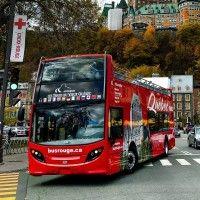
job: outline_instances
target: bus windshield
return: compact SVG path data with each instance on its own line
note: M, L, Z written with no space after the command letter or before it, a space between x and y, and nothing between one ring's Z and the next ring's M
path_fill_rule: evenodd
M82 58L78 57L80 58L65 58L58 60L46 62L43 67L42 74L41 72L39 81L44 82L61 82L63 81L68 82L85 81L98 80L104 77L104 63L103 58L98 58L90 57Z
M104 92L105 78L104 71L105 73L104 58L102 57L75 57L73 58L69 57L51 61L47 61L42 64L41 68L37 82L36 88L35 103L47 103L65 101L69 102L80 101L96 100L100 100L104 99Z
M32 141L40 144L47 145L66 145L85 144L95 142L104 139L103 131L104 133L104 103L91 104L75 105L68 106L64 105L60 106L48 107L48 109L44 107L39 107L36 111L34 119L34 125L33 130Z
M94 142L103 139L104 115L104 94L105 74L104 57L66 57L55 60L44 61L41 66L36 85L34 103L36 106L36 110L34 118L32 141L37 143L53 145L84 144Z

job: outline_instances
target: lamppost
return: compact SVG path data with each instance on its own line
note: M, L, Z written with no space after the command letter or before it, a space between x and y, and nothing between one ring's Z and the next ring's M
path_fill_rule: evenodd
M6 20L3 22L7 23L7 32L6 49L6 53L4 63L4 69L2 95L1 99L0 116L0 164L3 163L3 129L4 113L6 96L7 88L8 75L8 71L10 64L10 58L12 41L13 29L13 25L15 12L15 8L16 0L9 0L9 3L5 4L9 7L9 14L6 18L5 13L5 12L1 13L1 19L2 19ZM6 9L5 5L2 7L5 7ZM0 25L2 25L1 23ZM2 8L1 9L2 11Z

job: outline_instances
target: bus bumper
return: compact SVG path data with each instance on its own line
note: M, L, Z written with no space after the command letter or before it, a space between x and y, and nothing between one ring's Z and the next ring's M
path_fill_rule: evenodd
M108 162L105 161L105 157L104 159L98 158L90 162L81 163L81 164L68 165L52 164L44 163L40 162L33 158L30 158L29 156L29 168L28 170L30 175L34 176L49 175L95 175L108 175L112 174L110 171L110 167L108 166Z

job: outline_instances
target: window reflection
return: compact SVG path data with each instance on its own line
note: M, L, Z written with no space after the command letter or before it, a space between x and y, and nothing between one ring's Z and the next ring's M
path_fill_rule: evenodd
M47 82L51 81L55 82L60 81L70 81L91 80L98 80L104 78L104 62L103 58L63 58L65 59L48 62L43 66L43 68L41 76L42 76L41 80Z
M72 107L68 107L53 109L40 109L36 114L36 128L34 140L39 143L45 144L49 144L63 145L63 143L68 143L74 144L87 143L103 139L104 117L104 104L97 104L81 107L74 106Z

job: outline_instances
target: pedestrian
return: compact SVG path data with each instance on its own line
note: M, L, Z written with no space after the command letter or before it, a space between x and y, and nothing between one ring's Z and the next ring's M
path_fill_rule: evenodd
M8 132L8 141L10 144L10 140L12 136L12 134L11 127Z

